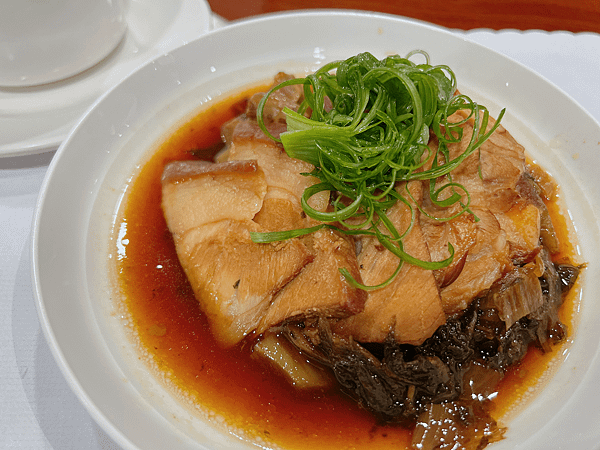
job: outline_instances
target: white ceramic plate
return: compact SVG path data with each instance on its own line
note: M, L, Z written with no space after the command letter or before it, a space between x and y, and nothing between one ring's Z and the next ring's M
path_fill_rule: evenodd
M457 74L460 88L498 113L500 104L509 110L503 124L562 185L564 197L578 234L582 258L588 262L579 324L565 360L545 388L509 426L507 439L489 447L495 449L597 448L600 441L600 391L596 386L600 375L599 340L600 302L596 301L600 278L599 235L600 178L594 173L599 162L600 125L558 88L519 64L443 29L395 17L368 13L315 11L255 18L220 29L153 61L115 87L88 112L57 152L43 186L34 223L33 246L33 273L40 318L47 340L67 380L91 414L118 443L127 449L174 448L182 449L247 447L244 443L185 411L148 373L128 339L121 319L117 316L108 275L111 264L111 228L132 176L163 137L196 111L226 96L231 90L255 81L270 79L279 69L300 73L313 70L325 62L368 50L380 57L390 53L404 54L416 48L427 50L434 64L449 64Z
M156 57L190 41L210 30L210 9L206 0L175 0L166 2L159 0L130 0L126 14L128 27L124 39L110 55L98 64L80 74L62 81L34 87L14 88L0 87L0 157L21 155L56 149L68 134L70 130L96 99L136 69Z

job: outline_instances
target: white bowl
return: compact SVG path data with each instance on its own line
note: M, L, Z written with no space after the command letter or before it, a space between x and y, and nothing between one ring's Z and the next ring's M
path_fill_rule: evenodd
M434 64L448 64L456 72L461 89L489 107L495 115L503 105L509 110L503 124L559 182L577 230L582 258L587 262L579 322L566 358L542 392L510 424L506 439L489 448L499 449L596 448L600 442L600 392L596 383L600 378L599 337L600 302L596 300L600 277L599 209L600 181L597 172L600 125L563 92L521 65L437 27L392 16L360 12L316 11L259 17L220 29L153 61L115 87L90 110L59 149L45 178L36 213L33 238L33 272L39 315L48 343L67 380L88 411L117 443L127 449L173 448L177 449L251 447L215 425L189 413L149 374L131 342L113 301L114 292L109 279L111 229L131 178L159 141L197 111L226 97L229 91L256 81L269 80L279 69L300 73L313 70L327 61L344 58L365 50L381 57L390 53L405 54L416 47L428 51Z

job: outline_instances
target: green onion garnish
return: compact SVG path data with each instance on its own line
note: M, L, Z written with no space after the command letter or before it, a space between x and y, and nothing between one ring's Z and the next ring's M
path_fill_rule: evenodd
M448 174L485 142L498 126L505 110L501 111L495 124L488 131L489 111L464 95L458 95L455 75L448 66L430 66L428 53L416 51L403 58L396 55L379 60L369 53L361 53L346 60L329 63L309 76L285 81L269 90L258 105L257 118L263 133L281 143L289 156L310 163L316 167L311 174L321 181L305 190L301 199L303 211L310 217L324 223L315 227L279 232L251 233L252 241L265 243L288 239L313 232L324 227L333 228L348 234L364 234L376 236L382 245L400 258L399 267L390 279L378 286L365 286L352 279L347 271L340 269L352 285L365 289L373 289L389 284L404 262L432 270L448 266L452 261L454 251L449 243L450 258L435 262L419 260L403 251L402 239L412 228L415 214L412 205L396 187L398 182L414 180L429 180L429 194L433 203L441 207L461 206L459 214L469 211L470 198L465 187L451 180L440 188L435 189L435 180ZM303 85L304 99L297 112L285 107L287 131L281 134L279 139L271 135L264 123L263 110L268 97L279 88L297 84ZM413 217L410 227L400 233L385 214L398 200L410 207ZM462 140L462 125L472 118L474 131L468 146L460 156L450 160L447 145ZM317 211L308 204L309 198L322 191L332 191L332 207L326 212ZM431 131L438 138L438 153L432 156L428 144ZM449 116L460 110L469 111L468 117L458 122L449 121ZM408 58L420 53L426 62L418 65ZM434 165L426 171L421 168L430 157ZM445 200L438 200L442 191L452 192ZM467 202L463 203L460 191L466 194Z

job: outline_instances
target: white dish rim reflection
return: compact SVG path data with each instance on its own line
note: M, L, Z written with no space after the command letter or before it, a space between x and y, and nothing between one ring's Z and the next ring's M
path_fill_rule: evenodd
M600 442L600 415L589 403L600 398L594 387L594 378L600 376L599 337L591 319L600 307L587 300L600 279L599 260L589 257L597 248L600 182L593 172L595 142L600 145L600 125L570 97L529 69L484 47L432 25L385 14L336 10L320 10L266 15L230 24L152 61L105 94L81 120L56 153L43 183L34 220L32 254L34 291L42 328L53 354L68 383L95 420L120 445L128 449L164 447L177 443L179 448L251 448L182 411L167 418L173 401L159 383L128 359L136 356L135 350L110 338L122 324L115 316L105 272L93 269L109 267L107 243L112 234L106 229L114 220L128 180L158 139L177 126L201 104L206 105L235 88L272 77L274 67L290 66L291 59L314 69L326 59L372 50L379 57L392 49L401 53L417 48L416 41L438 46L430 52L434 64L450 63L439 59L456 59L456 65L450 64L474 95L506 99L509 112L504 124L519 140L529 143L528 151L564 185L564 195L578 231L583 257L588 262L581 319L568 354L542 393L509 426L507 439L489 447L495 450L510 448L541 449L576 443L579 449L594 449ZM252 41L285 30L289 44L303 32L299 25L328 30L291 49L278 42L263 50L252 49ZM545 118L549 105L555 104L577 119L559 124ZM471 53L486 62L487 67L474 67L459 50ZM356 32L342 43L331 33L355 27ZM233 42L241 43L226 56L218 52L219 45L228 46ZM139 86L163 87L162 91L143 92ZM414 40L404 44L401 38L410 31ZM525 114L530 132L518 124ZM536 98L536 105L523 106L524 100ZM364 49L356 34L373 46ZM241 70L248 67L253 69L251 80ZM442 48L455 53L437 57ZM599 187L596 192L583 190L586 186ZM199 99L190 103L191 92ZM395 43L385 41L390 34ZM191 56L203 55L191 62Z
M129 24L121 41L105 58L84 71L62 80L37 86L17 87L0 87L0 102L3 106L0 116L0 128L11 131L8 139L0 139L0 157L22 156L57 149L76 123L101 95L117 84L129 74L153 59L206 33L211 29L212 13L206 0L178 0L162 5L171 11L172 17L155 18L147 22L153 24L159 19L159 26L153 29L144 28L145 14L152 14L152 10L160 7L156 0L128 1L125 16Z

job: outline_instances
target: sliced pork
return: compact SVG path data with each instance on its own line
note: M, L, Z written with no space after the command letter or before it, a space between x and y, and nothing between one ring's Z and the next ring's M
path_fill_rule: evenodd
M287 129L285 115L282 111L285 106L295 111L303 99L303 89L302 85L290 85L275 91L266 102L263 111L263 116L266 127L273 136L277 137ZM222 133L226 141L229 142L243 138L250 138L261 141L268 142L272 142L271 138L265 135L258 125L256 118L258 105L265 93L257 93L248 99L247 107L244 114L231 120L222 127ZM274 85L292 79L291 75L280 72L274 77Z
M457 272L452 274L453 281L441 289L441 296L444 310L448 315L465 309L471 301L488 288L505 273L512 269L513 265L509 255L510 247L506 239L506 235L495 216L487 210L474 210L478 220L458 222L469 225L461 228L443 222L439 224L432 224L428 222L423 227L428 246L435 261L449 257L448 242L452 244L457 252L459 258L464 258L464 262ZM451 266L437 271L438 276L447 277L448 271L454 270ZM440 232L439 228L443 229L452 227L452 233ZM455 260L459 265L461 260Z
M231 346L251 332L262 333L285 322L329 318L335 334L362 342L383 343L391 337L398 343L420 345L450 316L466 309L471 302L499 286L499 280L521 280L502 295L505 305L499 308L508 326L539 305L539 283L531 271L519 268L526 263L529 268L540 251L540 236L549 226L545 225L548 216L535 181L526 172L524 150L502 126L449 176L436 180L436 190L450 182L462 185L470 195L469 210L449 221L462 207L459 203L449 208L441 208L429 198L429 182L412 181L398 184L397 191L411 202L412 210L400 201L386 213L401 234L413 224L402 243L405 252L424 261L439 261L450 257L448 243L455 249L451 265L431 272L405 262L388 286L368 291L355 288L338 271L345 267L356 281L370 286L381 284L393 275L401 261L372 236L350 237L329 229L274 244L254 244L249 233L293 230L319 224L304 213L300 203L305 190L320 180L308 174L315 169L311 164L289 157L280 145L267 138L256 122L256 107L262 94L250 98L246 112L222 127L227 146L214 163L199 162L174 163L166 167L163 178L163 206L182 264L220 340ZM302 98L301 86L289 86L268 100L264 115L268 129L276 135L284 125L283 107L296 108ZM448 145L448 158L455 159L465 150L473 132L473 118L464 123L462 141ZM327 211L331 193L323 192L307 200L315 210ZM464 205L469 201L465 192L457 187L442 191L440 200L458 191ZM512 303L526 294L531 307L520 308ZM437 152L438 142L433 135L429 146ZM464 120L465 113L459 112L450 120ZM290 77L279 73L277 83Z
M392 334L397 341L419 345L446 321L438 288L432 271L405 262L400 271L390 284L382 288L370 291L364 311L339 322L334 325L335 332L362 342L383 342ZM391 277L400 263L400 259L381 245L377 239L369 236L362 239L362 248L358 256L361 276L364 283L371 286L381 284ZM416 219L411 230L403 240L404 251L410 255L425 261L430 261L430 255L420 227L420 215L415 206ZM412 216L411 210L403 203L399 201L386 213L400 234L406 231L411 224ZM422 185L419 181L409 183L412 198L421 200L422 195ZM403 192L404 184L400 184L398 191Z
M468 157L455 169L451 173L451 178L453 182L463 185L469 193L472 208L489 210L493 212L506 211L511 208L518 195L516 187L525 171L525 157L524 148L500 125L490 138ZM473 133L473 118L462 125L463 133L461 142L448 144L449 159L452 160L461 155L468 146ZM466 117L466 112L460 110L448 119L452 121L461 121ZM436 188L448 182L447 176L437 180ZM433 150L437 150L438 144L434 137L430 145ZM450 209L444 212L447 217L455 213L455 209ZM493 126L494 121L491 117L488 124L488 130ZM463 196L463 203L467 203L467 195L460 191Z
M233 345L255 329L269 307L274 296L312 260L313 256L305 245L296 240L263 245L252 242L249 232L262 230L252 219L262 206L263 199L266 194L266 184L264 174L254 161L217 164L198 162L177 162L166 166L163 177L163 193L162 204L167 224L172 233L180 262L202 307L208 318L216 338L225 346Z
M344 318L363 311L367 297L366 291L352 287L340 272L340 268L346 268L354 278L360 280L360 275L356 258L353 241L340 233L329 230L320 230L302 241L310 241L309 247L314 255L314 260L305 266L301 272L286 286L279 293L258 328L259 333L286 320L296 320L317 317Z
M300 200L305 189L318 182L317 178L305 175L313 170L314 166L301 160L290 158L281 147L272 141L268 143L253 139L241 138L234 136L222 158L231 161L255 160L265 175L269 189L273 191L273 196L285 196L287 192L296 198L298 207L300 204ZM325 191L314 196L309 200L309 204L317 210L324 211L328 207L329 199L329 193Z
M298 239L311 251L313 259L276 297L256 330L260 333L286 320L298 320L317 316L340 318L355 314L363 309L368 293L350 285L340 272L339 268L346 268L359 283L361 279L353 239L331 230L321 230ZM241 124L242 121L253 123L248 119L240 119L221 158L234 161L255 160L264 172L267 185L267 192L261 209L254 219L265 231L282 231L307 227L318 223L304 214L301 205L301 196L307 188L318 182L317 178L307 175L315 168L311 164L289 157L280 145L259 139L245 131L249 128ZM317 211L325 211L329 205L329 192L321 192L307 201Z
M217 164L201 161L177 161L169 164L165 167L162 178L163 192L162 202L164 215L170 230L176 239L180 238L188 231L200 225L225 219L250 220L260 211L267 189L266 179L263 172L255 161L232 162Z
M313 257L306 247L300 242L296 240L270 244L257 244L251 241L249 231L259 231L259 227L254 224L231 220L224 220L202 226L188 232L183 241L176 242L180 261L210 323L215 337L224 346L234 345L255 330L268 310L275 295L309 263Z
M313 165L287 157L280 145L245 134L239 135L234 131L219 164L197 161L175 162L166 166L163 175L163 208L167 224L173 235L179 259L218 341L225 346L234 345L252 332L261 333L287 320L318 316L340 318L362 311L367 296L366 292L351 285L340 273L339 268L346 268L356 280L361 281L353 239L328 229L306 236L268 244L257 244L250 239L250 232L284 231L314 225L315 221L305 215L301 206L302 192L319 180L303 174L313 170ZM313 196L309 202L315 209L325 211L329 203L329 192Z
M436 181L436 190L449 182L460 184L468 191L470 198L469 210L451 221L431 219L433 217L443 219L455 215L463 207L459 203L450 208L437 207L426 195L423 202L423 209L428 216L422 220L423 231L433 261L449 257L448 243L452 243L455 253L453 264L434 273L440 290L445 314L451 314L464 310L470 302L486 292L495 282L514 268L515 263L527 262L534 258L540 248L539 240L544 207L542 201L534 201L535 194L525 180L527 179L524 150L501 125L486 142L451 173L451 179L444 177ZM454 159L463 152L473 133L472 119L463 125L463 137L460 142L448 145L449 158ZM442 199L454 192L462 194L462 204L468 204L467 195L459 188L445 190ZM460 112L450 119L456 120L465 118L464 112ZM434 151L438 149L438 142L434 138L430 145ZM494 124L491 118L488 128Z

